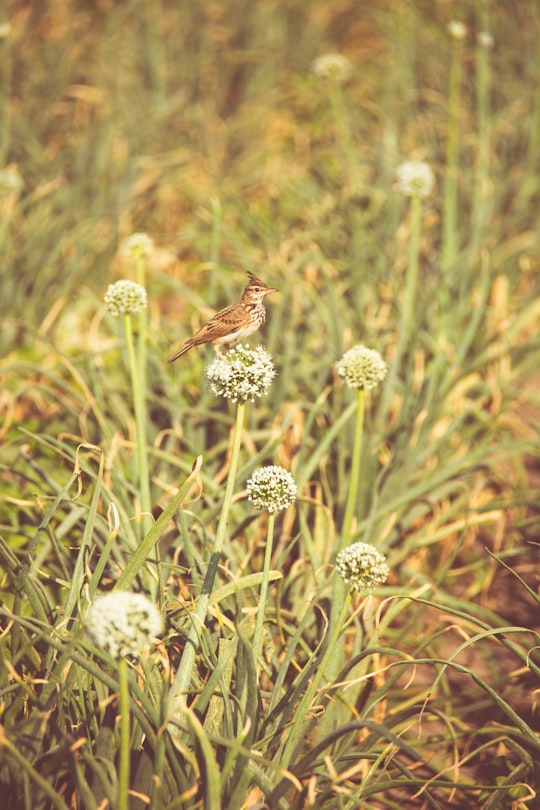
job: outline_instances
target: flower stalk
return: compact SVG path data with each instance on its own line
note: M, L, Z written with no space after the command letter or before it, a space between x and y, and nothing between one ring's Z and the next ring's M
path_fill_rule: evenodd
M130 313L125 313L123 321L129 369L132 387L135 415L138 469L139 484L141 507L141 541L152 525L150 485L146 433L146 411L145 404L146 396L145 385L146 373L141 376L139 372L140 364L137 360L135 353L132 322ZM139 346L145 340L139 334Z
M362 458L363 430L365 403L365 391L377 387L387 374L387 366L378 352L359 343L345 353L336 366L338 373L345 381L348 387L356 391L356 402L354 436L351 464L350 480L342 529L340 547L344 546L350 541L353 531L353 522L357 505Z
M273 547L273 538L276 513L271 511L268 518L267 535L265 549L263 568L263 575L260 590L259 606L256 615L256 619L254 633L252 642L253 652L253 658L256 666L262 653L263 633L263 627L264 623L266 602L268 591L270 567Z
M128 661L123 657L118 663L119 691L120 731L119 765L118 776L118 782L117 805L118 810L129 810L130 755L130 734L131 730Z
M246 402L252 402L266 394L276 372L270 356L261 345L252 351L246 346L239 344L228 352L227 358L217 355L207 368L206 375L210 390L215 394L236 403L236 414L229 467L224 497L213 548L186 642L174 681L169 692L168 701L169 732L176 739L179 733L178 726L175 720L179 718L186 705L186 695L189 691L196 657L198 651L226 535L241 447Z
M379 353L360 344L347 351L337 365L337 371L349 387L356 390L356 408L353 447L351 462L350 481L340 539L338 543L338 560L344 546L348 545L354 533L354 520L356 515L361 471L365 401L365 391L375 388L386 377L387 367ZM342 577L334 576L328 633L332 650L326 661L326 675L331 682L336 681L345 661L345 649L343 644L338 645L337 640L341 636L348 600L346 583ZM330 718L323 719L322 726L324 733L329 733Z
M358 542L341 549L336 558L336 574L333 585L332 606L328 631L329 643L320 668L329 684L333 684L337 682L345 660L345 646L343 640L343 635L347 614L351 599L351 591L367 591L367 598L362 607L366 614L368 623L372 623L373 603L370 593L375 586L386 581L389 571L384 555L368 543ZM320 739L326 737L339 720L335 711L327 711L321 720L319 732Z
M320 56L314 60L312 67L313 73L326 87L337 129L338 136L347 169L346 180L352 192L360 193L362 186L361 175L357 152L351 128L349 112L343 88L353 76L353 65L347 57L338 53L329 53Z
M264 619L268 589L274 530L276 513L289 507L296 500L297 486L291 473L279 466L271 465L257 469L247 483L248 497L256 508L265 509L269 514L260 596L260 604L257 613L253 641L253 648L254 660L256 665L261 655Z
M446 152L446 168L443 197L441 265L445 278L445 284L440 286L445 298L440 302L441 312L446 312L449 294L448 277L456 260L458 252L458 187L457 183L459 160L459 130L461 99L463 40L467 33L464 24L453 20L448 27L452 42L449 87L449 104Z
M402 359L410 343L416 322L415 315L418 294L419 274L419 254L422 213L422 200L432 191L434 180L433 175L426 163L405 163L398 170L398 181L395 188L411 198L410 211L410 233L407 268L406 272L404 300L397 336L395 349L383 395L381 411L381 419L386 415L402 363ZM408 176L404 177L405 171L400 176L399 172L408 168Z
M146 233L134 233L126 239L122 247L122 253L135 259L135 272L137 283L144 289L146 285L146 259L155 250L153 241ZM147 337L148 321L147 308L142 308L138 314L137 364L137 369L141 390L144 395L144 404L146 404L147 384Z
M341 536L341 544L345 544L351 539L354 518L357 505L362 457L363 433L365 402L365 389L359 388L356 393L357 398L356 407L353 448L351 462L350 481L346 504Z
M97 596L88 609L85 618L86 631L98 647L108 653L116 660L119 684L120 736L118 781L116 807L120 810L128 810L129 806L131 713L130 706L129 671L128 657L137 658L151 645L155 637L163 631L163 618L160 612L148 598L142 594L125 591L117 591Z
M104 299L108 310L113 317L122 316L134 406L135 417L139 492L140 490L141 518L140 535L141 541L152 525L150 485L147 448L146 413L146 355L144 347L140 349L140 344L145 342L145 331L139 334L138 361L135 352L132 319L133 315L145 311L147 306L147 294L143 285L127 280L121 280L109 286ZM145 367L141 373L141 364Z

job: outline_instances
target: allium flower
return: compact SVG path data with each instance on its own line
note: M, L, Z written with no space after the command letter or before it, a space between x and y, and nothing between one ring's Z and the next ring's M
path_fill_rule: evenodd
M252 350L240 343L227 353L227 357L216 356L205 370L210 389L214 394L229 399L234 403L252 401L266 394L271 383L276 373L271 357L264 347L259 346Z
M143 258L151 254L154 250L154 241L145 233L133 233L123 241L121 248L121 253L125 255L137 258Z
M24 184L18 169L15 165L10 165L1 170L0 171L0 198L16 195L20 194Z
M447 28L448 32L454 39L459 40L464 40L467 34L467 29L465 25L461 21L453 20L448 23Z
M135 282L128 280L121 280L109 286L104 297L104 301L110 314L116 317L128 313L135 313L147 308L147 296L145 288L141 285Z
M387 565L385 556L371 545L363 542L357 542L340 551L336 558L336 570L346 583L350 585L354 590L370 590L375 586L385 582L389 574L389 569Z
M339 375L344 378L347 385L351 388L370 390L376 387L385 377L387 373L387 368L386 364L378 352L359 343L346 352L336 366Z
M435 182L434 175L430 167L427 163L418 161L406 161L399 166L396 171L396 182L393 188L407 196L417 196L424 198L428 196L434 188Z
M483 31L478 33L477 38L478 44L485 49L489 49L493 48L494 44L494 39L492 35L488 32Z
M260 468L253 473L247 484L248 497L257 509L265 509L271 513L285 509L296 500L297 486L291 473L282 467L273 465Z
M163 617L153 603L143 594L121 591L114 591L97 597L88 610L85 622L87 631L97 645L118 660L128 655L137 658L163 630Z
M333 53L319 56L312 64L312 70L317 77L332 84L339 85L345 84L352 77L353 68L351 63L348 58L340 54Z

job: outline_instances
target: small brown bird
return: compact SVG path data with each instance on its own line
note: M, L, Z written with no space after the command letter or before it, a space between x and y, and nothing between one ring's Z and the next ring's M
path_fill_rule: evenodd
M231 346L255 332L265 322L266 312L263 302L265 295L278 290L268 286L253 273L248 272L249 282L245 288L239 301L223 309L215 315L190 338L179 349L167 362L171 363L195 346L206 343L212 343L219 355L221 345Z

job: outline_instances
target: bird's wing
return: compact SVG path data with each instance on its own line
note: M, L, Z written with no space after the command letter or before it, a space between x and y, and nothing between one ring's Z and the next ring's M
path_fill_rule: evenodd
M210 341L218 337L222 337L235 332L238 329L245 325L247 314L244 310L240 309L237 304L233 304L222 310L213 317L193 335L193 340L196 341L202 338L206 341Z

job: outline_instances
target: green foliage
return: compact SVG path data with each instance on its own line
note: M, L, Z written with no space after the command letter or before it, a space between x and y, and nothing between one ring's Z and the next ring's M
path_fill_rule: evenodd
M2 288L0 346L0 793L5 810L123 807L176 810L316 807L320 810L463 808L533 810L540 788L538 723L535 699L540 683L537 595L539 274L536 214L539 176L538 11L533 4L456 3L451 12L468 23L464 41L451 39L446 4L312 0L212 3L9 2L10 30L0 40L0 231ZM212 349L199 347L168 367L170 350L240 292L248 269L281 291L267 299L268 322L250 342L267 345L278 371L268 395L242 410L208 392L203 370ZM137 660L114 661L88 639L84 616L96 593L117 587L145 591L167 617L163 637ZM351 594L334 575L335 552L355 540L370 543L386 555L391 577L371 594ZM271 517L252 508L244 488L253 470L270 463L290 470L299 488L296 503ZM377 350L390 366L386 381L360 398L343 384L334 366L358 342ZM102 298L109 284L124 277L145 284L149 309L124 323L106 313ZM396 168L405 161L424 161L435 171L436 189L425 199L403 197L393 186ZM354 70L342 85L321 81L311 70L315 57L334 52L348 56ZM139 263L118 248L134 230L150 233L156 248Z

